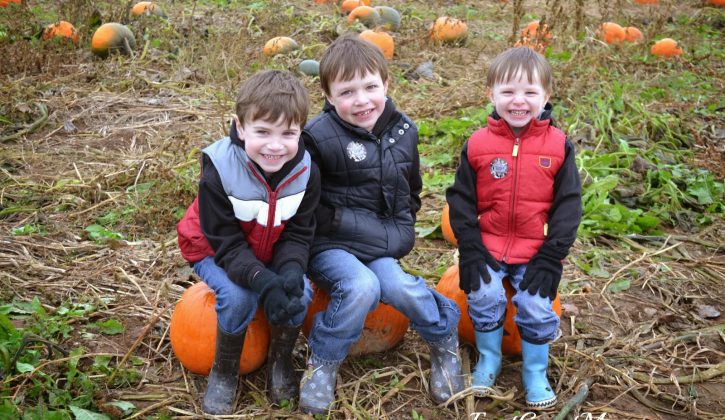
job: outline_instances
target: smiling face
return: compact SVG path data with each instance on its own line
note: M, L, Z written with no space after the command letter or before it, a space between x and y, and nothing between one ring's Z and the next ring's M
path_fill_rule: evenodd
M505 120L516 136L534 119L537 118L543 109L549 98L549 95L540 82L538 75L533 74L530 82L528 76L519 71L509 80L499 83L495 83L489 91L489 98L493 104L498 115Z
M267 176L279 171L283 165L293 159L298 151L301 129L299 124L287 122L281 116L276 122L271 123L262 119L248 120L242 125L235 116L238 137L245 143L245 150L250 159L258 165Z
M363 76L357 75L350 80L344 81L338 79L330 83L327 99L335 108L339 116L345 121L355 126L371 131L384 109L388 85L388 81L383 81L379 73L367 73Z

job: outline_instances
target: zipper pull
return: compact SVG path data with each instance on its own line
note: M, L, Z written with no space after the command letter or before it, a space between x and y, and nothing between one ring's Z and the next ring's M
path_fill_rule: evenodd
M512 153L512 156L515 157L518 155L519 143L519 139L518 136L515 140L515 142Z

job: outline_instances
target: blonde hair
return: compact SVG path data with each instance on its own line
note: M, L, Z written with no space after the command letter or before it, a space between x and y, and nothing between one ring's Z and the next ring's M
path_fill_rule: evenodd
M517 77L525 76L529 83L534 83L534 78L538 78L539 82L547 94L551 94L553 89L553 80L551 64L540 54L527 47L515 47L508 49L501 53L492 60L488 70L486 82L486 87L490 89L497 83L506 83Z
M301 128L305 125L309 110L309 101L307 91L301 82L293 75L287 71L275 70L269 70L256 73L242 84L238 92L235 107L235 112L242 126L247 120L256 120L260 119L272 123L277 122L281 116L288 126L297 123Z

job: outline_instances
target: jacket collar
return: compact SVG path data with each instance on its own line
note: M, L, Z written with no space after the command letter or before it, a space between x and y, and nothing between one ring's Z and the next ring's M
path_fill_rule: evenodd
M519 138L523 138L527 136L537 136L544 132L550 125L555 126L552 115L553 105L547 102L539 118L532 119L528 126L523 129L518 136ZM495 109L488 118L488 126L492 133L497 135L515 137L511 129L503 118L502 119Z

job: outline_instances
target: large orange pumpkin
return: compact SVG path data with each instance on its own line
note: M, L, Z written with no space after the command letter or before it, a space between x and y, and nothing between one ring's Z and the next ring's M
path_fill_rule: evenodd
M634 27L624 27L626 39L628 42L632 42L635 43L641 41L644 37L642 33L638 28Z
M457 240L450 224L450 217L449 213L450 211L448 203L446 203L441 213L441 228L444 239L450 244L456 247L458 246Z
M619 24L612 22L605 22L600 25L598 32L600 38L608 44L619 44L626 39L626 34L624 29Z
M389 350L401 342L408 329L409 323L408 318L391 306L380 302L376 308L367 314L361 338L350 347L349 354L353 356L377 353ZM308 337L313 324L314 315L326 309L331 299L324 290L313 286L314 290L313 298L309 306L307 314L302 326L303 334Z
M452 42L460 40L467 36L467 26L465 22L455 18L443 16L436 19L429 29L429 37L432 41L445 42Z
M677 56L683 54L683 50L679 47L677 41L670 38L663 38L652 45L650 52L652 55L664 57L668 57Z
M127 26L114 22L102 24L94 33L91 43L91 48L93 53L101 57L107 57L112 52L120 52L130 54L136 45L135 37L132 31Z
M394 40L392 36L386 32L382 31L366 30L359 34L360 38L373 44L377 46L381 51L387 60L392 60L394 53Z
M438 292L455 301L458 305L461 312L461 316L458 327L459 339L475 346L475 335L472 322L468 313L467 298L466 294L459 288L459 272L458 265L453 265L446 270L436 288ZM508 355L519 355L521 352L521 338L517 327L514 321L514 317L517 311L511 300L515 293L515 291L508 281L504 281L504 286L508 303L507 304L506 313L504 321L504 335L502 345L502 353ZM561 316L561 306L560 297L558 293L553 302L553 308L557 315Z
M552 35L549 30L548 25L545 24L539 29L540 23L538 20L535 20L530 22L526 25L522 31L522 37L530 40L537 39L541 42L549 41L552 39Z
M5 7L9 5L10 3L21 4L21 0L0 0L0 7Z
M42 40L49 40L55 37L67 39L73 42L76 46L79 42L80 34L76 28L70 23L62 20L55 23L49 25L44 28L41 36Z
M174 353L184 367L194 373L202 375L208 375L213 364L215 353L217 326L217 316L214 307L216 300L214 292L205 283L201 282L192 286L185 291L177 304L171 317L170 332L170 340ZM240 374L244 374L254 371L264 364L267 354L270 338L269 326L260 307L247 329L241 357Z

